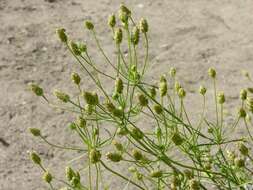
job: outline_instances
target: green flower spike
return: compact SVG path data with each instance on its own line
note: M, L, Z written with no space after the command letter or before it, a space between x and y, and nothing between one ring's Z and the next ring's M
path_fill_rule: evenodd
M85 21L85 27L89 30L93 30L94 28L94 26L92 22L90 21Z
M115 81L115 90L118 94L122 94L124 86L123 85L123 81L119 78L118 77Z
M55 90L54 93L55 96L60 100L65 103L69 102L70 100L70 99L69 95L66 94L58 90Z
M30 155L31 160L36 164L40 165L41 163L41 159L37 153L35 152L31 152Z
M40 129L36 128L29 128L30 133L34 136L37 137L37 136L41 136L41 132Z
M73 82L77 85L79 85L81 80L80 75L79 77L78 73L75 73L75 72L71 74L71 78Z
M219 104L221 104L225 103L225 96L223 92L219 92L221 93L218 93L217 98Z
M131 42L134 44L132 45L137 45L139 42L140 32L139 28L135 26L132 31L131 38Z
M200 85L199 92L200 94L204 96L206 93L207 89L205 87L201 86Z
M116 43L116 44L120 44L122 42L123 34L123 33L121 28L116 28L118 29L115 29L114 35L114 39Z
M108 19L108 25L112 28L114 28L116 24L116 18L114 14L113 14L109 16Z
M243 89L240 91L240 99L243 101L247 99L247 90Z
M60 28L56 30L56 34L57 34L59 39L60 39L61 42L66 43L67 43L68 39L67 34L66 36L65 29L64 28Z
M158 171L152 171L150 174L151 177L154 178L161 178L163 174L164 173L160 170L156 170Z
M139 25L140 31L143 33L147 33L149 28L148 24L146 19L142 18L141 19Z
M100 151L96 150L97 149L92 149L90 152L89 156L91 163L95 164L96 163L100 161L102 155L101 155Z
M113 162L120 162L122 159L122 155L120 153L114 152L110 152L106 154L107 159Z
M216 76L216 72L214 68L209 68L208 73L208 74L211 78L215 78Z
M29 85L31 90L35 95L39 96L43 96L44 95L43 90L42 88L35 84L31 84Z
M52 183L51 182L53 178L51 174L47 171L43 174L43 180L48 183Z
M79 56L81 55L81 52L78 46L75 42L71 41L70 42L70 47L74 55Z
M239 150L242 155L247 156L249 155L249 151L248 147L245 147L247 146L243 143L239 143L238 146Z
M138 94L138 96L139 104L144 107L148 105L148 100L145 95L141 94Z

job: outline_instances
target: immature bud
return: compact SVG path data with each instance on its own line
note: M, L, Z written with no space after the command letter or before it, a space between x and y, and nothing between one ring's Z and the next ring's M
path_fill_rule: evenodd
M72 179L75 175L75 173L71 167L66 167L65 171L66 177L68 181L71 181Z
M139 104L144 107L148 105L148 100L146 96L142 94L138 94L138 96Z
M30 133L34 136L37 137L37 136L41 136L41 132L40 129L36 128L29 128Z
M93 113L93 105L87 104L85 106L85 110L89 116L90 115Z
M37 153L35 152L31 152L30 155L31 160L36 164L40 165L41 163L41 159Z
M115 140L113 140L112 143L118 151L122 152L124 149L123 145L119 142Z
M68 38L65 32L65 29L61 28L59 29L57 29L56 32L61 42L66 43L67 43L68 39Z
M242 118L245 118L247 114L245 110L243 109L245 108L240 108L238 112L238 116Z
M193 179L192 178L189 182L190 190L200 190L200 184L197 180Z
M137 45L139 43L139 39L140 33L139 35L140 31L139 33L139 28L135 26L132 31L131 38L131 43L132 41L133 45Z
M77 187L80 182L80 179L76 178L78 177L73 177L70 183L73 187Z
M94 28L94 26L92 22L90 21L85 21L85 27L89 30L93 30Z
M124 86L123 85L123 81L119 78L118 77L115 81L115 91L120 94L122 94Z
M120 44L122 42L123 34L122 29L120 28L116 28L114 34L114 39L116 43L116 44Z
M109 16L108 19L108 25L112 28L114 28L116 24L116 18L114 14L113 14Z
M79 56L81 55L81 52L78 46L75 42L71 41L70 42L70 47L74 55Z
M204 96L205 95L207 90L206 89L205 87L201 86L200 85L199 92L200 94Z
M43 96L44 92L43 94L43 89L37 85L35 84L31 84L29 85L31 90L31 91L37 95L38 96Z
M60 91L56 90L55 89L54 94L59 100L60 100L65 103L66 103L70 101L70 99L69 95L66 94Z
M75 73L75 72L71 74L71 78L73 82L77 85L79 85L81 80L80 75L79 77L78 73Z
M155 104L153 108L155 112L156 113L159 115L163 112L163 110L162 106L161 106L157 104L156 105Z
M143 18L141 18L139 25L140 29L142 33L147 33L149 28L148 25L147 20Z
M135 149L132 151L132 154L134 158L134 159L138 161L143 159L143 155L139 150Z
M90 92L84 91L82 94L82 95L84 98L87 104L94 105L94 106L98 104L99 100L98 99L98 95L94 92Z
M179 146L180 145L184 142L184 140L178 132L175 132L173 135L171 140L173 141L175 145Z
M247 99L247 90L243 89L240 91L240 99L243 101Z
M176 68L172 67L171 66L169 73L172 78L174 78L176 75Z
M239 157L235 158L234 162L236 166L240 168L245 167L245 160L242 158Z
M92 149L89 154L89 156L91 163L94 163L92 164L99 162L100 160L102 155L101 155L100 151L96 150L97 149Z
M243 143L239 143L238 146L239 150L242 155L247 156L249 155L249 151L248 147L245 147L247 146Z
M178 91L178 94L179 98L183 99L186 95L186 93L184 89L182 88L181 87Z
M116 108L112 102L111 101L107 101L105 104L106 109L111 113L113 113Z
M214 68L209 68L208 73L211 78L215 78L216 76L216 72Z
M218 102L219 104L223 104L225 101L225 96L223 92L220 92L217 96Z
M164 173L160 170L156 170L158 171L152 171L150 174L151 177L154 178L161 178L163 174Z
M119 10L119 18L124 26L127 26L128 25L128 21L129 17L127 13L122 11L123 10Z
M153 87L149 89L150 91L150 96L153 98L155 98L156 94L156 90L155 87Z
M131 131L132 136L134 139L138 139L139 140L143 138L144 136L143 132L138 128L136 128L134 127Z
M236 157L235 153L236 152L227 150L227 156L228 158L231 162L235 162L234 161Z
M43 180L48 183L52 183L51 182L53 178L51 174L47 171L46 171L43 176Z
M107 159L108 159L113 162L120 162L122 159L122 155L116 152L112 152L114 153L110 152L106 154Z

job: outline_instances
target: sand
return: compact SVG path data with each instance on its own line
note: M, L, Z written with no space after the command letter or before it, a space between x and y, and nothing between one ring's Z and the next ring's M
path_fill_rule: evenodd
M27 132L28 127L39 127L49 139L60 144L77 142L75 135L70 134L66 126L74 117L73 115L51 109L42 100L37 98L27 90L27 84L31 82L39 83L49 95L56 88L68 91L75 92L69 76L72 71L80 71L72 57L57 39L55 33L56 27L64 27L73 39L85 40L89 44L89 48L95 60L99 62L100 58L96 53L94 42L83 28L83 20L88 19L93 19L99 38L109 55L114 52L114 46L111 41L111 34L106 24L107 16L111 13L117 11L120 1L114 0L0 0L0 151L0 190L33 190L46 189L45 185L41 180L41 171L31 163L27 155L28 150L37 150L43 159L46 166L59 176L64 174L64 166L74 154L59 151L40 143ZM148 80L156 80L172 66L176 67L179 73L178 77L185 87L189 97L187 103L193 118L199 113L199 96L197 92L200 84L211 87L207 72L209 67L216 67L218 74L218 88L225 91L227 99L226 109L231 108L233 113L238 103L238 94L240 89L247 87L250 83L241 75L241 70L247 70L253 74L253 17L252 12L253 0L130 0L124 2L133 10L134 16L138 19L144 15L148 20L150 25L150 62ZM93 83L83 73L84 89L94 89ZM115 178L107 177L114 185L115 189L121 189L121 184ZM104 71L111 74L112 70L108 67L103 67ZM209 97L208 104L213 101Z

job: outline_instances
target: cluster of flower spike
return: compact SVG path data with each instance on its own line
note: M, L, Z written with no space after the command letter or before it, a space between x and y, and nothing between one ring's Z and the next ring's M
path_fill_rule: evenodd
M100 52L109 66L115 71L115 75L99 70L95 62L91 57L86 44L82 42L77 43L69 39L65 29L58 29L57 34L60 40L68 49L82 69L96 86L95 91L84 90L81 71L73 72L70 77L78 93L76 97L56 89L53 94L63 104L54 103L48 99L42 88L35 84L30 84L30 89L37 95L45 99L48 104L54 108L70 111L77 115L76 120L70 123L69 127L73 133L77 134L83 144L79 147L69 145L65 146L50 143L40 130L36 128L30 128L30 133L53 147L68 151L76 151L86 155L87 169L84 174L73 167L67 166L65 170L66 175L65 190L107 189L104 181L102 168L125 181L126 185L130 184L139 189L188 189L192 190L209 189L211 183L217 189L231 189L242 188L246 185L252 183L252 157L248 146L252 143L250 114L253 113L253 99L249 94L249 89L243 89L240 93L241 104L238 113L232 126L224 121L225 114L223 110L226 102L226 98L224 92L217 92L216 85L217 74L215 69L209 68L208 74L213 84L213 90L215 111L213 115L216 121L209 120L210 113L206 114L206 95L209 91L203 86L199 86L199 93L202 98L203 105L199 121L195 125L189 118L185 106L186 90L178 80L176 68L172 68L165 74L161 76L157 84L150 84L145 82L144 77L149 58L148 33L149 27L146 19L142 19L136 24L132 16L132 12L122 4L117 17L113 14L108 17L108 24L111 30L116 49L117 60L112 61L102 47L96 35L95 26L91 21L85 21L84 26L92 35ZM43 170L43 180L49 184L51 189L55 189L53 182L59 180L46 169L42 163L40 156L36 152L31 152L30 156L33 162ZM248 137L233 139L230 133L234 132L240 121L244 122L248 133ZM115 85L109 94L101 81L101 76L108 78ZM145 44L144 61L138 55L139 48L138 44L142 42L142 38ZM119 167L130 166L128 171L119 172L109 167L108 162ZM145 123L140 126L138 121L145 117L149 122L149 129ZM124 56L121 49L125 42L128 54ZM237 144L234 149L229 151L227 146ZM177 151L177 157L170 154Z

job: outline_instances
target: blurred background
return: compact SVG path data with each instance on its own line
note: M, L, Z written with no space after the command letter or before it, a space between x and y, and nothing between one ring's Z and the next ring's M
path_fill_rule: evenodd
M252 10L253 0L136 0L128 0L124 1L114 0L0 0L0 190L34 190L47 189L41 178L41 170L32 164L27 154L29 150L37 150L46 165L52 172L60 177L64 176L64 167L75 153L63 153L62 151L53 149L42 143L38 143L26 130L30 127L36 127L41 129L43 133L49 140L62 144L76 142L76 136L70 134L66 127L69 122L74 119L73 115L60 111L53 110L47 106L43 100L36 97L27 90L27 83L34 82L40 84L45 90L49 97L52 91L56 88L70 92L75 91L70 79L70 72L81 70L74 64L75 60L58 40L55 34L55 28L64 27L72 39L85 41L94 59L100 61L94 42L89 34L83 27L83 20L90 19L95 23L95 28L105 50L110 55L115 52L109 27L107 25L107 18L110 13L117 13L120 3L124 2L132 11L134 16L137 20L144 16L148 21L150 26L149 38L150 42L150 62L147 80L151 82L157 80L161 74L166 73L172 65L178 69L178 78L184 85L189 95L187 102L190 112L194 114L199 112L200 107L199 103L198 88L200 84L211 87L207 74L207 69L211 66L217 68L218 78L218 88L224 91L227 97L226 109L230 108L234 111L239 102L238 95L241 88L247 87L249 83L241 73L241 69L253 74L253 17ZM85 89L94 89L94 85L84 73L82 76ZM108 176L108 181L120 189L121 184L117 183L117 179ZM103 70L110 74L110 67ZM243 129L240 133L244 133Z

